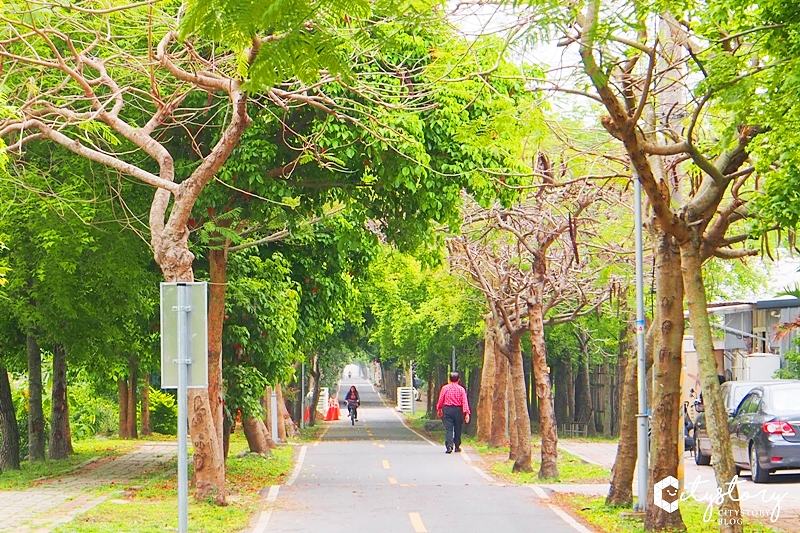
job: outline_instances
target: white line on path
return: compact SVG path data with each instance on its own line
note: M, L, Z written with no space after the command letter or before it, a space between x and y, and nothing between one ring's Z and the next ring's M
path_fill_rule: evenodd
M253 528L252 533L263 533L266 531L272 512L271 508L261 512L259 518L255 527ZM265 500L270 503L276 501L280 487L279 485L272 485Z
M540 499L545 500L549 500L549 496L542 488L535 485L528 485L537 495Z
M271 518L272 510L262 511L260 515L257 523L252 532L253 533L264 533L267 529L270 518Z
M564 511L555 505L551 504L547 504L551 509L568 524L574 529L580 533L594 533L584 526L579 523L572 517Z
M593 533L592 531L576 521L575 519L560 508L553 504L547 503L548 507L570 526L579 533ZM549 501L550 497L542 488L535 485L528 485L537 495L542 501Z
M424 525L422 521L419 513L414 512L410 512L409 517L415 532L418 533L427 533L427 530Z
M286 486L292 486L296 480L302 467L303 463L306 453L307 449L307 445L303 445L300 452L297 463L290 479L287 481Z
M494 484L495 479L488 474L479 467L477 465L473 464L472 460L466 452L462 450L460 453L465 462L477 473L483 478L489 482Z

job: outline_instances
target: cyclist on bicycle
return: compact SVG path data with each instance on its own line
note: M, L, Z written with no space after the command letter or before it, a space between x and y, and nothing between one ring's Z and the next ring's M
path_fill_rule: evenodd
M355 386L351 386L345 398L345 402L347 403L348 411L352 409L355 414L355 418L357 421L357 408L360 404L360 400L358 392Z

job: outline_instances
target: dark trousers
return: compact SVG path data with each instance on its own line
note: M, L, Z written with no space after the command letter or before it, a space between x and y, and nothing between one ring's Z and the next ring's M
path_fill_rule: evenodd
M442 419L445 430L445 444L448 449L458 449L461 445L461 438L463 417L462 408L459 406L444 406Z

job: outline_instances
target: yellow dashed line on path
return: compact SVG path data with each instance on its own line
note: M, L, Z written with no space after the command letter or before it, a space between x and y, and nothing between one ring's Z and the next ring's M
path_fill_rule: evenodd
M381 448L385 448L385 445L381 444L378 444L378 447Z
M421 519L420 514L415 512L409 513L409 517L415 532L418 533L427 533L427 530L424 525Z
M395 478L391 477L389 477L388 480L390 484L397 484L397 480Z
M390 469L390 465L388 460L383 460L382 463L384 469Z

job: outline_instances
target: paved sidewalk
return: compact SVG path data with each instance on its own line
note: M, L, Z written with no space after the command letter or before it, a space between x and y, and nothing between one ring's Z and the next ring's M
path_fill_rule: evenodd
M90 463L71 474L40 483L37 487L18 491L0 491L0 532L31 533L47 533L59 525L70 521L79 514L83 513L114 495L114 491L97 497L91 490L112 485L124 488L125 484L161 467L177 455L177 443L149 442L142 444L135 450L121 457L106 462Z

